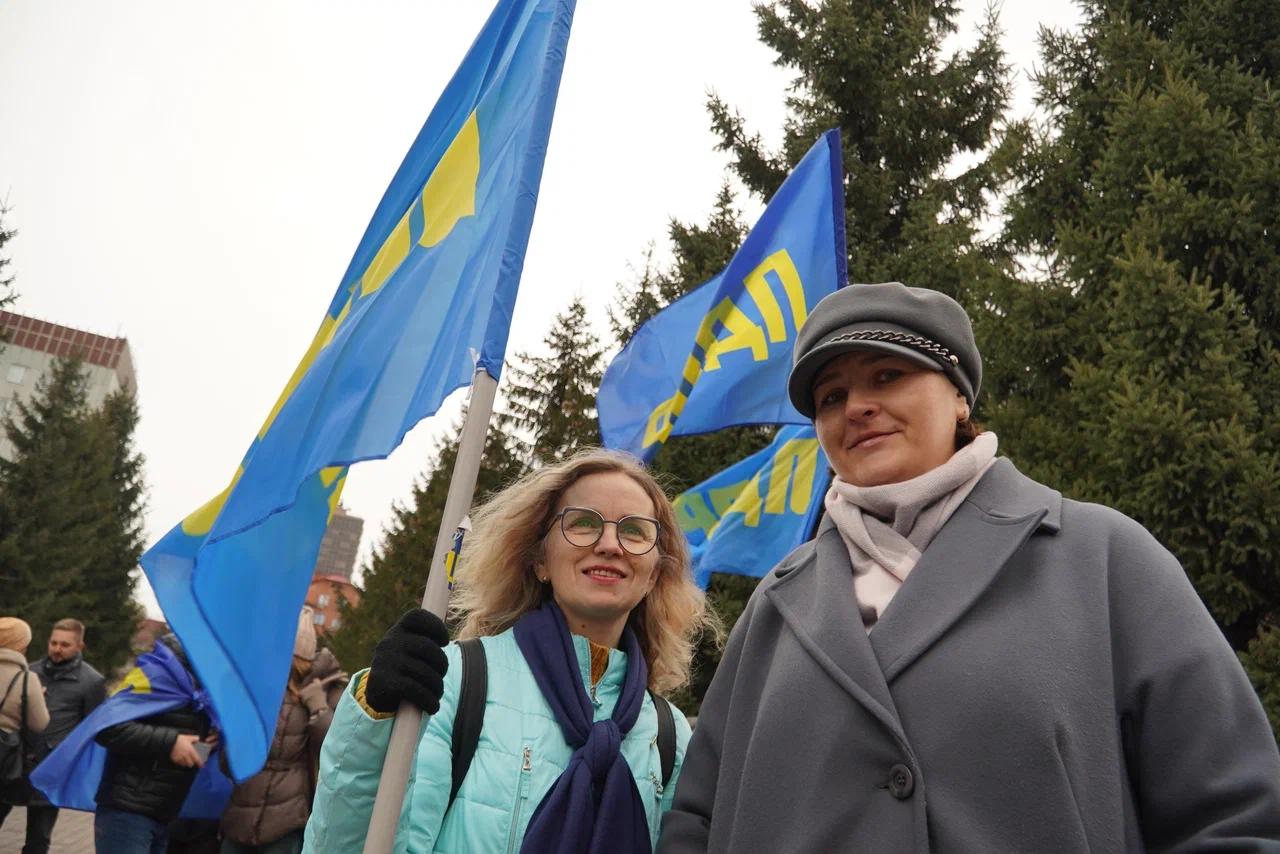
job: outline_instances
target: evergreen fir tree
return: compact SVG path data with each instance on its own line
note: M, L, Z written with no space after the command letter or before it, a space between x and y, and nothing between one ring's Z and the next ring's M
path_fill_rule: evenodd
M459 428L453 436L438 445L435 459L422 479L415 487L409 505L395 507L393 518L360 578L361 596L360 606L352 608L340 602L341 626L331 637L330 644L343 667L351 672L368 665L374 646L386 631L405 611L420 605L431 567L431 562L457 453ZM490 429L476 485L476 505L523 474L523 465L500 430Z
M0 203L0 309L12 303L17 298L13 287L14 277L5 269L12 263L10 259L3 254L4 246L17 234L16 230L5 225L5 220L11 210L6 206Z
M987 156L1008 104L1010 76L999 43L999 29L993 13L981 24L974 47L945 56L942 42L956 31L957 0L877 2L873 0L775 0L757 7L761 40L777 53L776 64L795 71L782 147L769 152L741 115L715 96L709 108L721 149L730 152L732 169L751 193L768 198L825 130L840 128L844 154L848 267L852 282L900 281L942 290L966 304L980 305L972 290L998 270L999 252L977 240L976 231L989 206L989 195L998 185L997 162ZM952 173L963 160L967 167Z
M62 617L74 616L89 626L93 662L107 673L124 663L130 655L129 643L140 611L132 599L141 547L142 459L132 451L132 432L138 415L130 395L113 396L102 410L89 410L86 401L86 380L80 361L59 359L30 402L16 404L16 416L5 420L6 435L15 449L12 460L0 460L0 572L8 594L5 606L28 621L38 635Z
M505 411L497 418L497 430L509 430L527 464L534 466L565 459L580 448L599 445L600 439L595 410L595 398L603 372L603 351L587 320L585 305L581 298L575 298L567 309L556 317L553 327L544 340L547 355L519 354L508 370L505 392Z
M989 376L986 414L1010 454L1029 473L1074 497L1113 505L1143 523L1180 559L1208 607L1244 660L1275 722L1280 712L1276 608L1280 601L1280 490L1280 322L1280 251L1275 225L1280 206L1280 103L1273 89L1280 49L1280 11L1270 2L1139 2L1120 5L1090 0L1081 32L1044 34L1043 68L1037 80L1047 125L1015 127L1006 155L1015 187L1006 234L1010 247L1034 261L1021 278L989 294L997 310L984 318Z
M113 512L98 545L99 559L90 570L91 575L85 582L97 595L96 612L112 616L116 619L97 623L89 640L96 656L100 650L109 655L107 660L124 663L131 651L131 640L142 612L133 596L138 573L139 560L145 548L144 512L147 504L144 471L145 458L134 447L134 435L139 419L138 405L132 389L127 387L108 396L100 409L90 414L88 427L103 433L111 457L111 483L114 502Z
M942 42L955 31L959 5L953 0L872 2L868 0L777 0L757 7L761 40L777 53L776 63L795 72L781 149L771 152L732 107L713 95L708 106L720 149L730 154L732 173L760 200L768 199L821 134L834 126L842 130L850 278L857 283L894 280L935 288L956 297L976 314L986 309L988 295L1004 279L1009 263L1001 244L978 237L992 194L1000 185L1004 163L992 150L1009 97L1009 80L994 15L983 21L973 48L946 56ZM614 315L630 319L632 324L615 323L615 332L633 331L642 312L625 309L660 307L722 270L747 231L734 212L727 184L706 227L672 225L675 264L657 272L648 265L639 285L624 292ZM772 436L772 428L739 428L705 436L672 438L655 459L655 470L669 473L675 490L684 489L764 447ZM730 627L736 621L757 580L716 574L709 585L709 601ZM678 702L694 712L714 672L719 653L705 645L695 660L694 685Z
M609 313L611 329L619 346L624 346L641 325L660 310L721 272L730 261L747 233L747 227L735 205L731 186L727 181L721 187L706 226L672 220L667 227L673 258L668 268L661 268L654 262L655 248L652 244L646 252L643 272L636 283L621 286Z

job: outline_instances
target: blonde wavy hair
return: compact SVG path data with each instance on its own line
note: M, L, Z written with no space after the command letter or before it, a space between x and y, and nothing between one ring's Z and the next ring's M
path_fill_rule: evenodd
M693 581L688 547L669 499L653 476L632 455L601 449L586 449L562 462L536 470L499 492L472 514L472 527L459 563L456 586L451 603L451 615L461 622L458 639L499 634L514 625L523 614L541 606L550 593L535 575L534 566L542 556L545 532L562 496L571 485L586 476L603 473L623 473L641 486L651 499L659 525L657 579L652 589L632 612L628 622L636 632L648 664L650 689L665 695L689 683L691 661L698 636L707 631L718 644L723 641L723 627L714 613L707 608L703 592Z

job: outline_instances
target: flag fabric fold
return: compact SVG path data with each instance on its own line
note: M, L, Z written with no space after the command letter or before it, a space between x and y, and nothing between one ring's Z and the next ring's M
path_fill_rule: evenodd
M761 577L811 535L822 509L822 501L830 483L830 468L811 425L783 427L768 447L726 469L678 496L674 502L677 518L691 546L695 580L705 589L712 572Z
M138 657L136 664L112 694L82 721L31 773L29 781L57 807L96 812L95 796L105 767L107 751L93 740L99 733L110 727L185 706L192 706L214 718L207 692L195 686L185 668L164 644L158 642L153 650ZM180 817L218 820L230 797L232 783L219 768L217 747L200 771L180 811Z
M787 400L786 385L796 333L817 301L847 282L842 165L838 130L824 133L781 186L727 267L716 277L670 305L641 326L606 371L596 400L603 444L651 460L669 436L698 434L744 424L808 424Z
M229 764L237 780L253 775L265 761L287 675L295 625L325 528L351 463L387 456L419 420L434 413L451 392L470 383L477 368L499 376L536 201L575 0L500 0L434 108L375 211L312 342L225 490L180 523L145 554L141 561L171 627L182 641L224 724Z

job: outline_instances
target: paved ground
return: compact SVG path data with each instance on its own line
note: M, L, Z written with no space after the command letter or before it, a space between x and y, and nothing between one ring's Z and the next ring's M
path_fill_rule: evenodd
M61 810L55 826L50 854L91 854L94 848L93 839L93 814L74 810ZM0 829L0 854L19 854L25 839L26 809L21 807L13 809Z

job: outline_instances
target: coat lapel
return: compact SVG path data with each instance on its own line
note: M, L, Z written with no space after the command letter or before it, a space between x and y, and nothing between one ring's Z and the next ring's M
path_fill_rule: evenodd
M798 567L767 590L767 595L807 652L845 690L879 720L905 745L906 741L885 679L862 624L854 594L852 568L844 542L829 519L824 519L816 537L813 562Z
M921 655L977 602L1019 548L1041 527L1055 533L1059 527L1061 495L1021 475L1007 459L999 459L933 539L873 629L869 639L886 682L890 682Z

